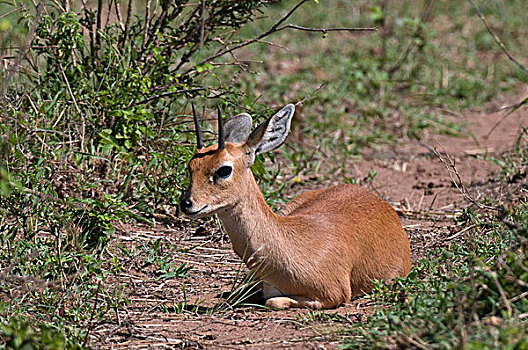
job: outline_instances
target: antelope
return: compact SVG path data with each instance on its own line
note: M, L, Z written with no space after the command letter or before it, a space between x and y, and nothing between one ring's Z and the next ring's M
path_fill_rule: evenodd
M333 308L350 301L351 297L359 296L372 290L374 279L389 281L394 278L407 276L411 266L409 241L396 212L388 203L361 186L350 184L342 184L330 188L305 192L297 196L276 213L267 205L250 168L257 155L276 149L283 144L288 134L295 109L294 104L288 104L251 132L252 117L245 113L234 116L223 124L221 112L218 106L218 144L204 148L199 124L193 104L193 114L197 138L197 150L188 165L190 183L180 200L180 211L189 218L199 218L217 214L223 224L236 253L262 282L261 289L266 306L279 309L294 307L305 307L314 309Z

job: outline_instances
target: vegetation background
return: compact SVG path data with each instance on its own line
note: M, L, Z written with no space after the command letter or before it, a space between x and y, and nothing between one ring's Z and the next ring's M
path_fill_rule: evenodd
M185 1L13 1L0 1L0 342L4 348L97 348L103 339L92 331L100 323L119 323L119 311L130 307L130 285L121 275L128 261L139 256L155 272L157 281L186 280L194 271L173 257L190 251L158 240L121 244L118 233L133 225L154 225L164 222L188 232L195 227L177 216L177 201L186 185L186 164L195 149L189 102L197 104L210 142L214 142L214 122L208 120L218 101L227 116L246 111L261 120L286 103L299 102L292 140L278 153L259 157L254 169L269 203L277 206L293 194L292 186L301 183L306 189L333 182L369 183L376 177L375 171L358 180L347 170L351 162L364 156L363 151L423 137L424 133L466 135L465 124L454 117L463 111L492 109L513 96L516 102L504 109L508 112L526 109L528 19L525 0L463 1L287 1L279 2L219 0ZM341 344L346 347L493 348L528 349L528 293L526 173L526 128L521 128L512 151L506 154L479 156L502 169L493 181L507 184L512 191L471 199L451 224L472 228L462 244L446 244L422 254L408 277L390 286L380 284L370 296L376 308L367 321L351 325L327 313L306 313L305 322L330 319L339 324ZM191 312L184 297L166 312ZM316 184L310 182L311 176L319 174Z

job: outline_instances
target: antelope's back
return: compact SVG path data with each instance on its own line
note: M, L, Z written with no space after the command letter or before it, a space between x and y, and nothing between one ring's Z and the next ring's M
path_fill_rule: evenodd
M330 244L335 245L334 250L341 250L341 257L347 256L350 261L352 269L362 276L366 274L371 278L379 279L383 278L390 279L400 276L406 276L410 269L410 250L409 241L406 233L402 227L398 216L394 209L386 202L361 186L349 184L344 184L321 190L307 192L300 195L282 209L281 214L290 217L302 217L306 222L305 234L313 237L305 237L312 241L318 241L321 245Z

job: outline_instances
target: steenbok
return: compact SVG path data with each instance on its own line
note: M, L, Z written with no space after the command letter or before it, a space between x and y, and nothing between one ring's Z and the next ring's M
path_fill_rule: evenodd
M188 166L191 183L179 202L181 210L187 217L196 218L217 214L223 223L235 251L262 282L262 292L268 306L277 308L306 307L317 309L334 307L349 301L351 297L371 291L374 280L389 280L407 275L411 266L409 240L394 209L387 203L361 186L346 184L300 194L275 214L266 203L250 169L257 155L278 148L286 139L295 109L294 105L288 104L250 133L252 118L247 114L240 114L228 120L223 127L221 112L218 108L219 144L204 148L198 121L193 107L193 111L197 135L197 149Z

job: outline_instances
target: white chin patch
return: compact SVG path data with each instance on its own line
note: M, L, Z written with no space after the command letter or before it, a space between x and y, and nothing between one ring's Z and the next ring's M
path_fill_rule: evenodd
M193 218L200 218L208 215L211 211L209 205L206 205L200 209L199 210L187 213L183 213L188 217Z

